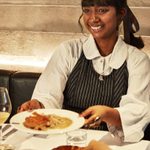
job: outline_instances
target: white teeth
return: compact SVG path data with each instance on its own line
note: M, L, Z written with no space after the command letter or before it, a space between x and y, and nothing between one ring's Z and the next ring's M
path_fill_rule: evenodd
M95 27L91 26L91 29L94 30L99 30L103 27L101 26L99 26Z

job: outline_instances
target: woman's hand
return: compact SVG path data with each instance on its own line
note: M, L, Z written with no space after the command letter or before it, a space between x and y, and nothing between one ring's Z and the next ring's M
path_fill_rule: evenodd
M86 148L86 150L110 150L110 149L106 143L99 141L92 140L88 145Z
M102 121L114 126L119 127L121 126L121 122L120 117L118 110L115 109L107 106L101 105L94 105L96 106L92 106L90 107L80 114L80 116L81 116L87 119L85 121L85 126L87 123L87 125L92 123L97 119L95 118L100 118L101 120Z
M17 113L24 111L36 109L44 108L44 106L38 101L39 100L34 99L30 100L24 103L19 107L18 108Z
M90 107L80 114L80 116L87 118L86 119L85 124L93 123L96 118L99 117L100 117L103 122L103 119L105 115L106 115L108 110L109 110L109 107L100 105L94 105L96 106L92 106Z

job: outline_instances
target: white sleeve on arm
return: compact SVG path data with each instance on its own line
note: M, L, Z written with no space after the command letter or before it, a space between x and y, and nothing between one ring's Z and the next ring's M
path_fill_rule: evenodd
M150 70L150 60L145 54L138 51L135 52L133 51L134 54L136 53L136 55L132 55L131 53L130 58L127 62L129 74L128 87L127 94L121 97L120 105L118 108L114 108L119 111L121 119L122 127L123 128L118 129L114 126L110 125L107 124L109 131L113 134L115 138L119 139L120 141L129 142L137 142L143 138L144 134L144 130L146 127L150 122Z
M129 73L128 88L127 95L122 96L122 97L119 108L117 108L120 114L122 125L123 132L124 136L124 141L127 142L137 142L143 138L144 134L144 130L150 121L150 62L149 58L145 55L143 57L143 55L140 57L134 58L133 64L129 62L128 67Z
M37 83L33 93L32 98L36 99L41 102L44 106L46 108L62 108L63 100L63 93L67 79L68 65L67 60L68 62L69 57L68 57L65 49L63 45L60 45L55 51L52 57L49 62L44 71L40 77Z
M122 128L119 128L119 129L114 126L107 124L107 126L110 133L111 131L111 133L118 142L119 144L120 142L120 144L124 142L124 134Z

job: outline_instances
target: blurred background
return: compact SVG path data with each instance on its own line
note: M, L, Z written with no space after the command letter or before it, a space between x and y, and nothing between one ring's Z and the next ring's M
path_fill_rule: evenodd
M0 69L6 69L26 71L37 72L41 72L43 70L54 51L54 48L63 41L81 36L83 36L78 25L78 19L81 13L80 4L80 0L0 0ZM145 46L142 50L146 52L150 57L150 0L128 0L129 5L138 19L140 24L141 28L138 34L143 37L145 42Z

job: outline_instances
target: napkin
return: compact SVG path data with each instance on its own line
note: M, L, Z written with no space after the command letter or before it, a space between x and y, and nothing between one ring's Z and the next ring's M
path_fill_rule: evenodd
M150 142L148 141L143 141L145 140L141 141L137 143L131 143L125 144L121 146L111 146L109 147L113 150L150 150L149 147Z
M16 150L43 150L41 149L45 150L49 150L54 148L58 146L66 144L66 135L64 134L59 134L61 135L55 134L57 135L40 136L36 136L29 134L27 134L19 132L15 135L15 139L16 139L14 143L10 142L8 142L16 146Z

